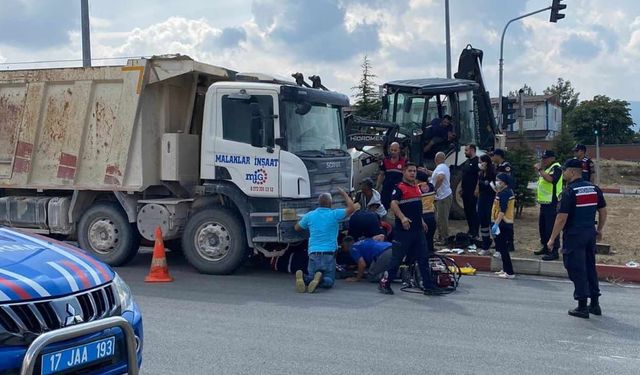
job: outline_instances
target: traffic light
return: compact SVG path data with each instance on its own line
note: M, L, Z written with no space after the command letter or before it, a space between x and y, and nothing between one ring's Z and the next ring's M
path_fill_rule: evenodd
M562 14L558 12L565 9L566 9L567 5L560 3L564 0L553 0L551 8L550 21L555 23L559 20L564 18L566 14Z
M516 123L516 119L512 115L516 114L516 109L513 108L513 102L507 97L501 97L502 103L502 129L510 129L512 124Z

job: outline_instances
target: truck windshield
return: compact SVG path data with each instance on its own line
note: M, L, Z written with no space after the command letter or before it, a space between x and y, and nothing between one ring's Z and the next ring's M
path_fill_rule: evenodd
M323 154L329 151L338 152L343 155L346 151L346 142L343 130L342 118L340 107L326 104L312 103L309 111L304 114L300 114L300 104L292 102L284 102L283 109L284 123L286 127L285 132L287 140L287 151L294 153L298 153L308 151Z

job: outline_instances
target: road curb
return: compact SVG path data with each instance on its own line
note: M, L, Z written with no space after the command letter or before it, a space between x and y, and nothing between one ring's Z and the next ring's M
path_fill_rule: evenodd
M524 258L512 258L513 267L516 274L520 274L555 277L568 277L562 261L544 261L536 259ZM640 283L640 268L634 268L623 266L600 264L596 265L598 275L600 280L608 280L613 279L620 281ZM502 260L489 256L459 255L444 254L455 260L459 266L471 265L479 271L484 272L497 271L502 269Z
M601 189L603 193L612 194L633 195L640 195L640 189L636 188L626 187L623 187L619 188L601 188Z

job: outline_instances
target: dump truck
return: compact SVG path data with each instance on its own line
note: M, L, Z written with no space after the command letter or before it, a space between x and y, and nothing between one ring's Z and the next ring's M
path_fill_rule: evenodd
M189 262L202 273L223 274L234 272L250 254L276 255L288 246L305 240L308 233L294 231L294 224L302 215L315 207L318 195L327 192L337 196L337 187L351 191L351 160L346 148L342 110L349 105L347 96L335 92L300 86L288 80L260 73L243 73L195 61L180 55L132 59L123 66L0 71L0 224L56 237L76 238L80 246L111 266L124 265L136 255L141 239L154 240L155 228L160 227L165 240L177 242Z

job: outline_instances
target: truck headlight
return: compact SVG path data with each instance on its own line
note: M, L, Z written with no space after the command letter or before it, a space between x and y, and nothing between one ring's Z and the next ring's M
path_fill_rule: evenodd
M309 208L282 208L281 213L281 220L284 221L295 221L299 220L302 216L308 212L309 212Z
M121 307L121 311L133 310L133 300L130 288L120 276L116 274L113 280L112 284L115 291L115 295Z

